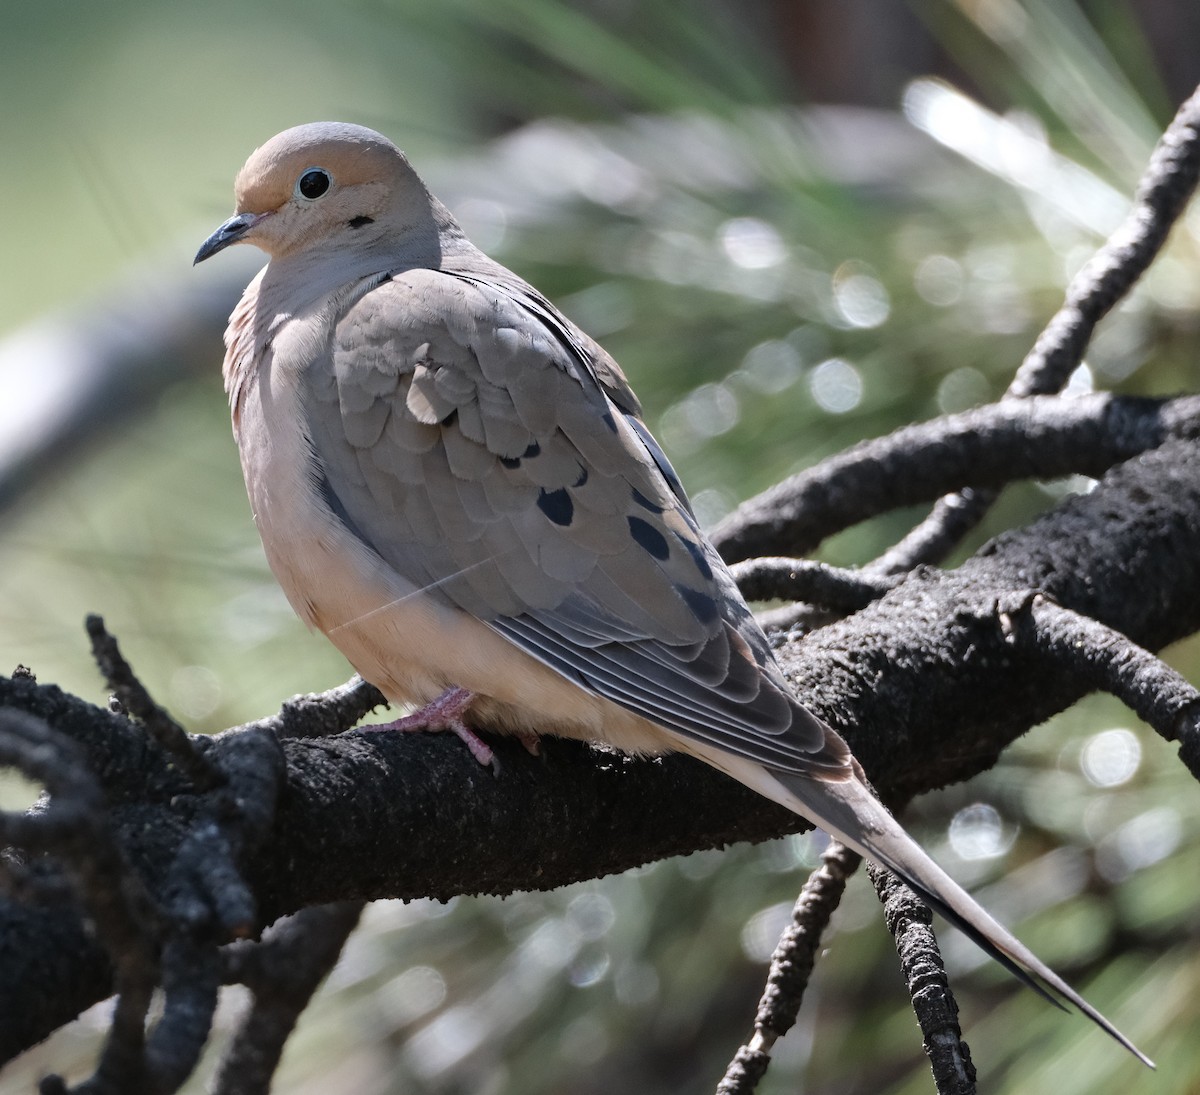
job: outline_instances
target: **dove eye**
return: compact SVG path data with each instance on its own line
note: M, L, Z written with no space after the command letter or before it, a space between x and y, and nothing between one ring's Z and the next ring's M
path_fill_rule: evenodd
M327 192L332 184L332 180L328 172L320 168L314 168L308 170L301 175L296 184L296 194L308 200L315 200Z

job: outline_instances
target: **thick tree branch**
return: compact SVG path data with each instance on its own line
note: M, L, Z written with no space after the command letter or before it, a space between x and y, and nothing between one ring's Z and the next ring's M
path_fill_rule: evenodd
M227 838L239 872L250 887L256 929L298 909L327 902L549 888L695 849L775 836L800 827L798 819L687 757L637 761L560 740L547 741L543 759L531 758L516 741L497 742L506 774L495 780L446 735L354 735L267 742L259 727L213 738L203 748L226 775L240 809ZM1092 687L1040 652L1014 647L1003 619L1015 591L1036 591L1154 650L1200 627L1200 559L1193 530L1200 525L1200 445L1172 441L1112 471L1094 491L1066 502L1027 528L998 538L955 572L917 572L858 614L780 649L800 699L844 732L887 802L982 771L1018 735ZM162 893L213 806L187 782L162 750L126 721L24 678L0 679L0 703L34 713L71 738L100 778L127 856L148 890ZM70 913L4 904L0 909L0 1014L22 1014L21 1030L3 1029L3 1051L14 1053L109 991L102 957ZM275 757L286 772L286 790L275 799L268 776ZM57 965L48 970L33 957L52 945ZM217 914L227 931L236 929L236 916Z
M1064 673L1061 664L1037 650L1016 648L1009 642L1005 614L1015 592L1042 593L1055 603L1098 621L1151 652L1200 629L1200 553L1195 552L1195 521L1200 518L1200 443L1172 442L1114 469L1094 491L1070 499L1024 529L999 536L953 572L920 569L861 613L816 631L801 641L789 639L778 651L800 695L850 738L856 751L873 748L888 778L875 782L886 801L966 777L988 766L1018 734L1071 704L1096 685L1087 675ZM904 668L921 665L922 687L908 688ZM915 783L902 774L907 768L923 773Z

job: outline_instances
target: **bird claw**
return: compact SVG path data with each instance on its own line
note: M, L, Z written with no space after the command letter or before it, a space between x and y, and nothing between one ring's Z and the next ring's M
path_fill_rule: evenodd
M466 725L463 716L475 695L465 688L455 687L448 690L429 703L412 713L391 722L361 728L370 732L398 731L405 732L450 730L463 742L474 758L480 765L491 768L495 777L500 775L500 763L493 750Z
M541 751L540 738L536 733L529 732L527 733L519 733L516 735L521 744L530 755L534 757L541 757Z
M444 727L455 733L463 742L479 764L485 767L490 767L494 776L499 777L501 770L499 759L490 747L461 721L453 722Z

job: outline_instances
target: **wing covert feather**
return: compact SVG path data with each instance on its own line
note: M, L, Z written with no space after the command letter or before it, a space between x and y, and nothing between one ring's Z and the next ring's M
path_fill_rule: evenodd
M636 415L637 403L614 362L527 286L415 268L397 274L357 300L336 323L329 353L312 361L300 382L310 442L337 511L389 569L473 615L572 681L677 732L786 771L843 770L849 762L844 750L829 744L825 727L791 698L767 645L720 559L700 532L672 469Z

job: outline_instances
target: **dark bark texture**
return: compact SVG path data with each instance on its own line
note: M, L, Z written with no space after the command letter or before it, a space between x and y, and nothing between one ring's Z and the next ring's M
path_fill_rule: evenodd
M28 814L0 814L0 1061L8 1060L113 991L119 995L111 1030L94 1076L71 1090L89 1095L173 1093L191 1072L207 1037L220 984L236 981L251 985L257 999L217 1074L218 1095L263 1093L291 1029L368 900L549 889L677 854L779 836L804 823L701 764L679 756L640 761L549 738L536 758L511 739L495 743L501 775L479 766L452 735L357 734L350 728L383 698L363 682L286 704L279 715L208 739L192 739L150 698L99 619L87 629L115 702L104 711L20 672L0 680L0 760L44 784L48 793ZM919 793L984 771L1016 737L1097 687L1119 696L1166 740L1179 743L1182 761L1200 779L1200 694L1153 653L1200 628L1200 399L1054 398L1081 355L1093 328L1151 261L1195 185L1200 163L1200 93L1183 106L1155 152L1127 223L1077 278L1002 402L864 443L744 505L714 537L728 560L775 556L742 572L748 594L793 601L775 638L780 660L801 701L845 736L883 800L895 809ZM877 875L940 1092L972 1092L975 1075L925 912L895 880ZM770 1042L793 1021L821 932L851 865L843 862L829 879L815 876L779 951L753 1040L738 1052L721 1090L751 1092L768 1066ZM1102 477L1093 490L1068 498L1026 527L1001 534L952 571L932 567L981 517L995 491L1016 478L1074 473ZM939 503L916 533L859 574L791 560L849 524L918 500ZM159 991L162 1017L147 1027L147 1009ZM46 1078L45 1095L69 1090L58 1077Z
M120 849L148 891L160 895L178 881L180 857L200 827L261 831L201 886L191 918L216 944L235 932L254 935L285 913L333 901L545 889L688 851L777 836L800 827L798 819L687 757L635 760L552 739L537 759L509 740L496 742L504 773L496 779L448 735L278 737L258 726L195 743L239 791L215 823L210 792L197 793L166 750L125 717L98 709L24 676L0 681L0 704L34 715L74 742L101 789ZM1040 647L1033 619L1040 599L1092 618L1152 651L1200 627L1200 559L1194 530L1200 526L1200 444L1170 442L1116 468L1090 493L1071 498L1028 527L998 537L956 571L921 570L856 615L781 645L780 657L802 700L845 734L883 798L893 803L985 770L1013 739L1094 687L1084 664L1074 673ZM6 900L0 907L0 1016L0 1050L6 1058L34 1043L112 989L111 966L100 943L58 884L43 903L36 896L59 872L45 860L27 856L16 864L34 903ZM1186 740L1196 731L1190 691L1162 713L1161 733ZM252 918L242 925L223 908L240 906L242 885L252 900ZM370 707L369 697L341 713L350 720Z

